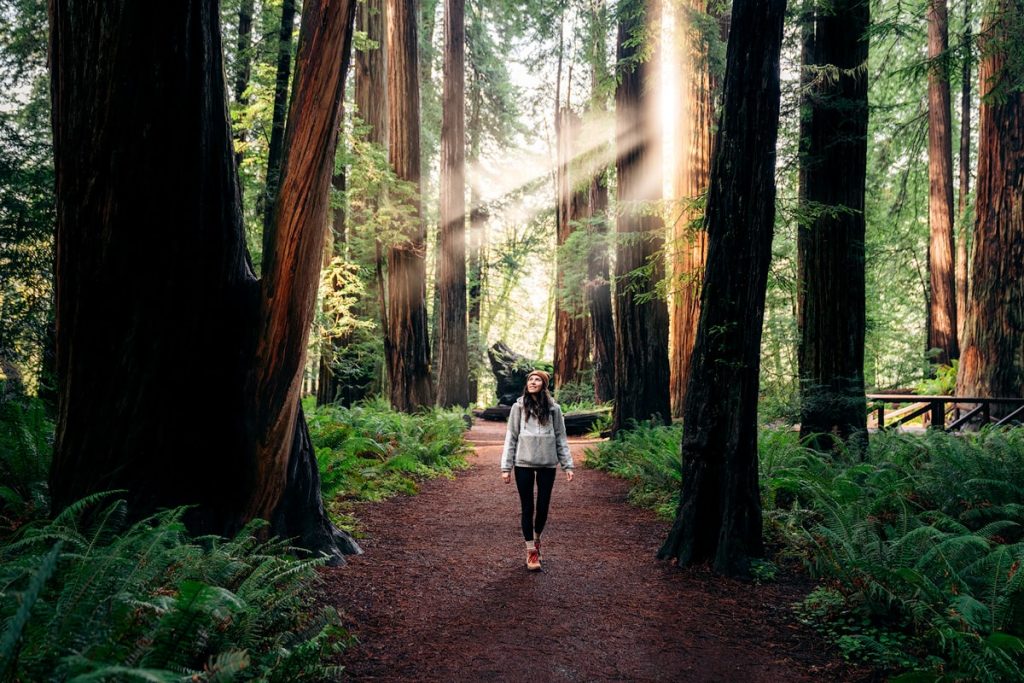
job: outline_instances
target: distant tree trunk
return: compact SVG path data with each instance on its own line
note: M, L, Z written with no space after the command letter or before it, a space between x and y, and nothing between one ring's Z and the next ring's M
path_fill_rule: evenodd
M705 221L709 244L700 318L684 412L685 433L682 441L683 483L677 518L658 557L676 559L680 565L711 562L715 571L727 575L748 575L750 558L762 556L762 516L758 483L757 426L761 333L775 211L775 156L780 104L779 67L785 0L736 0L733 4L721 114L715 141Z
M667 304L656 295L655 284L662 279L664 272L661 250L664 242L662 219L638 207L640 203L655 202L661 198L660 143L655 134L656 99L648 84L656 63L653 57L646 61L636 61L645 48L636 41L637 33L650 37L649 17L660 17L660 0L628 0L619 7L617 62L625 65L616 90L616 162L618 179L617 194L621 212L617 220L619 240L615 267L616 281L616 372L613 432L628 428L631 420L670 419ZM649 268L645 274L634 272L642 268Z
M470 184L470 222L468 276L468 334L470 346L469 402L474 405L478 400L479 374L482 370L482 356L487 340L482 338L481 311L485 270L486 229L487 215L479 189L479 182L474 169L474 179ZM469 164L472 169L478 167L482 132L481 123L482 96L479 72L474 68L472 74L470 100L470 116L468 132Z
M239 14L234 91L236 104L240 107L248 107L249 99L246 93L251 75L252 51L252 24L254 5L254 0L241 0L239 8ZM246 141L247 131L243 129L239 131L236 137L235 154L236 168L241 166L244 154L241 148Z
M707 244L707 236L702 224L702 212L692 205L706 190L709 176L713 141L714 91L705 39L701 35L701 27L692 25L692 16L707 13L707 0L688 0L677 18L676 27L681 60L680 106L676 124L678 141L678 171L674 180L673 197L682 204L673 231L672 316L670 340L672 417L682 417L694 342L700 313L700 288L704 273Z
M863 371L865 328L864 198L866 169L867 98L867 36L869 9L867 0L841 0L832 4L830 14L819 7L815 22L814 63L819 67L832 66L839 70L837 78L822 78L809 96L811 105L810 138L803 161L807 166L802 176L806 182L805 196L816 215L807 228L798 231L799 285L802 289L799 360L802 392L801 436L818 435L812 443L819 450L831 449L830 433L863 448L866 437L866 406Z
M422 221L420 199L414 200L414 216L407 229L407 240L391 246L388 252L388 328L386 332L391 350L388 360L389 392L392 408L408 413L433 404L434 393L430 372L430 349L426 308L425 227ZM387 23L389 126L389 157L397 177L413 184L418 192L420 187L420 159L419 90L417 60L416 0L388 0Z
M351 397L343 401L342 397L348 387L334 371L332 367L335 358L351 341L351 334L344 334L338 337L331 337L322 341L323 345L319 361L316 385L316 405L321 406L338 401L345 405L351 405ZM344 254L344 245L347 240L346 219L344 207L338 206L332 210L327 243L324 250L324 262L327 266L336 255L340 256ZM337 192L344 193L346 186L346 171L342 169L332 177L332 187ZM344 119L344 104L340 118ZM347 73L343 78L343 90L346 77Z
M929 223L930 229L929 260L930 282L928 343L929 351L939 349L932 361L940 365L947 365L958 355L953 237L953 198L950 97L949 72L946 61L948 48L948 22L946 0L929 0L927 11L929 72Z
M964 53L962 61L961 106L961 123L959 157L959 168L958 217L959 234L956 243L956 291L958 346L962 348L964 343L964 334L969 292L968 261L968 248L971 232L967 217L968 200L970 188L971 106L971 0L964 0Z
M438 361L438 404L443 407L469 406L466 250L464 89L465 13L464 0L445 0L444 30L445 34L443 116L441 139L441 171L439 276L440 298L439 327L440 349Z
M965 330L965 343L960 361L957 394L968 396L1017 397L1024 395L1024 186L1024 93L1017 87L1024 78L1019 60L1014 62L1008 55L1024 41L1023 9L1019 0L1000 0L983 21L979 78L981 94L975 233L970 293Z
M566 297L563 286L566 254L559 249L556 260L556 278L560 292L556 295L555 306L554 384L558 388L566 384L580 381L580 375L589 365L589 339L585 303L583 292L573 292L573 297ZM558 149L556 227L556 245L561 248L576 229L575 223L586 216L589 187L580 187L580 179L575 176L579 173L579 164L574 162L577 152L582 120L566 106L559 111L556 123L556 136Z
M274 203L277 198L281 175L281 163L285 138L286 116L288 105L289 86L291 66L292 40L296 7L296 0L283 0L279 37L278 52L271 134L268 151L264 212L264 234L263 247L265 252L270 245L267 240L267 232L271 230L274 212Z
M297 545L334 555L359 548L330 524L322 506L317 466L299 404L306 345L315 302L341 98L342 57L351 38L353 3L347 0L306 0L296 88L287 134L289 142L263 279L256 280L247 259L227 110L216 2L144 3L114 8L60 0L51 4L51 53L55 164L58 205L56 284L59 412L51 486L56 511L91 493L123 488L135 519L162 507L190 504L189 527L199 533L231 533L254 516L270 519L274 533L297 538ZM222 391L215 416L195 412L197 377Z
M615 329L613 317L609 254L607 239L608 225L607 215L608 201L608 191L606 173L598 173L591 179L589 197L590 227L595 243L590 252L588 266L587 300L593 347L593 360L595 400L603 404L614 399L615 383Z

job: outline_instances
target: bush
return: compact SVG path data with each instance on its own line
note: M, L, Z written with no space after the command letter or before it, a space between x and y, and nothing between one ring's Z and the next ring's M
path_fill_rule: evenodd
M0 539L4 538L28 521L39 518L47 514L49 507L48 487L47 483L52 453L54 425L47 417L44 405L37 399L21 397L0 402Z
M394 495L416 493L418 480L440 476L452 476L455 471L468 466L465 456L472 449L463 437L466 423L461 412L436 410L413 415L392 411L385 402L378 400L361 403L351 408L325 406L308 412L310 430L319 465L324 499L338 526L354 531L355 523L350 514L352 502L380 500Z
M1003 430L989 429L971 435L881 433L873 436L863 461L841 451L827 456L803 447L794 431L762 430L759 443L762 498L767 535L782 543L788 553L802 558L813 575L826 582L826 593L815 592L797 609L800 617L834 639L846 657L893 669L913 669L914 680L1024 680L1024 492L1024 429ZM588 452L587 464L635 481L629 498L670 518L674 513L673 496L678 496L681 430L677 427L643 427Z
M185 509L164 512L133 525L125 525L125 504L100 494L77 503L52 521L24 526L16 539L0 547L0 616L4 625L0 641L0 679L22 680L128 681L329 680L337 677L341 667L325 665L348 641L335 612L313 610L311 592L320 560L296 560L281 541L258 541L259 524L250 525L231 541L212 537L189 539L181 520Z

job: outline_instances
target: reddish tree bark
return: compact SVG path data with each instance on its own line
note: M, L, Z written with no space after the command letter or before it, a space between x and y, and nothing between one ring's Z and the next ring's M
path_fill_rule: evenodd
M464 77L465 33L465 0L445 0L444 29L444 85L442 109L440 202L439 269L438 283L440 294L438 378L438 405L445 407L469 405L466 255Z
M567 256L560 249L556 262L556 275L560 292L555 305L554 383L556 387L579 381L580 375L589 365L590 348L584 294L580 291L577 296L563 297L564 263ZM557 246L561 248L577 228L574 224L586 216L589 186L580 185L580 179L576 175L579 166L575 162L582 121L570 108L562 107L557 114L556 131L558 158L557 178L556 237Z
M595 400L601 404L614 399L615 383L615 330L613 314L608 234L608 168L602 168L591 177L587 207L588 229L591 235L591 247L588 259L586 295L591 340L593 345L592 356ZM605 29L607 11L603 0L592 0L590 8L591 80L591 112L606 110L605 81L609 78L606 65L606 46Z
M702 212L692 205L706 190L709 176L712 151L714 116L714 90L705 40L700 34L700 28L691 24L691 16L707 12L707 0L688 0L677 19L681 62L680 108L676 126L679 143L678 170L674 182L673 197L682 205L673 227L672 314L670 336L671 384L670 389L673 418L682 416L693 348L700 312L700 287L703 279L707 245Z
M642 61L644 46L637 36L653 39L649 26L658 24L649 18L660 16L660 0L630 0L619 6L617 57L623 68L616 91L616 142L617 192L620 211L617 221L618 242L615 268L616 280L615 307L616 371L613 432L630 427L631 421L670 418L667 307L653 289L664 273L661 251L664 241L662 220L651 212L649 204L661 200L660 143L656 135L656 99L649 83L656 64L654 56ZM640 268L649 269L640 275Z
M964 332L967 310L969 281L968 272L968 245L971 232L967 219L968 198L970 189L971 106L971 0L964 0L964 51L961 68L961 122L959 156L959 186L957 211L959 228L959 235L956 241L956 260L955 267L958 345L962 348L964 341Z
M750 559L762 555L762 517L758 484L757 425L761 333L775 211L775 156L780 104L779 67L785 0L736 0L733 5L721 115L715 141L706 214L709 244L700 318L684 412L685 433L682 442L683 486L675 523L658 557L676 559L680 565L712 562L715 572L731 575L748 575Z
M255 278L248 263L225 98L217 6L199 2L136 4L101 9L64 0L51 4L52 91L58 208L56 285L58 338L59 414L51 486L56 510L96 490L125 489L131 514L137 518L161 507L193 504L187 518L193 531L228 534L255 516L270 519L275 533L296 537L303 547L339 555L359 548L329 524L320 499L318 472L298 402L308 329L314 308L341 96L341 59L351 35L353 3L346 0L307 1L300 48L299 76L289 130L282 188L263 281ZM214 386L224 392L215 414L195 409L199 386Z
M1008 52L1024 42L1024 8L1018 0L1002 0L992 7L983 22L979 78L981 94L975 233L970 293L965 330L965 343L960 361L957 394L969 396L1020 397L1024 386L1024 93L1017 88L1023 76L1019 63L1008 60Z
M866 34L869 22L868 0L843 0L818 10L815 23L814 64L820 67L831 65L839 70L837 78L822 78L810 94L809 143L801 161L807 166L802 175L806 183L806 199L816 212L809 226L798 232L801 336L799 359L801 379L801 436L834 434L863 446L866 439L866 411L863 370L865 329L864 202L866 167L867 101L866 63L868 44ZM827 437L815 436L814 446L825 451L833 444Z
M420 200L414 199L414 217L407 229L406 240L388 249L387 335L389 392L392 407L406 413L434 403L434 390L430 372L430 349L426 309L425 226L422 220ZM398 178L412 183L418 192L420 187L420 159L419 92L417 58L416 4L414 0L387 0L387 70L389 113L389 159Z
M939 350L932 360L939 365L946 365L959 356L957 335L953 231L953 197L950 96L949 75L946 63L948 47L948 20L945 0L929 0L927 9L929 70L928 74L929 96L929 225L930 229L929 258L930 284L928 342L929 350Z

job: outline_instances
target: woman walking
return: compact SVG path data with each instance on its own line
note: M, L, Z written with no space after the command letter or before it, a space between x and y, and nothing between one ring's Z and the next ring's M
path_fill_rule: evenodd
M561 465L569 482L573 481L573 463L567 442L563 414L548 392L549 374L541 370L535 370L528 374L523 394L511 409L501 463L502 479L507 485L514 474L521 504L521 523L527 550L527 569L541 570L540 556L541 535L546 522L557 465ZM536 486L536 505L533 499Z

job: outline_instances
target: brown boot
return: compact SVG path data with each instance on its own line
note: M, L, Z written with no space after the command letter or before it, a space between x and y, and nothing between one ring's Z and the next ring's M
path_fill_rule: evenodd
M541 558L541 539L539 535L535 534L534 540L535 548L537 552L539 561Z
M541 566L539 554L534 541L526 541L527 551L527 569L533 571L540 570Z

